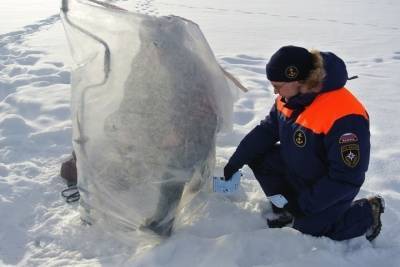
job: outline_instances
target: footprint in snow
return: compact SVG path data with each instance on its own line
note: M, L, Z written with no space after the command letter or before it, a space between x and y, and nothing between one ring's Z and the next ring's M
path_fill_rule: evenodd
M26 36L33 34L38 31L39 31L44 27L46 27L52 25L59 20L60 20L60 16L58 14L49 17L45 19L38 21L32 25L28 25L23 28L23 30L16 31L0 35L0 47L2 47L8 44L12 43L21 44L24 40Z
M135 6L136 12L144 14L153 15L151 14L157 15L158 13L158 12L154 7L152 4L153 0L148 0L150 1L139 1Z
M41 69L36 69L28 71L27 74L29 74L37 76L44 76L54 74L60 71L58 69L48 68L43 68Z
M31 66L36 64L40 59L39 57L27 56L28 57L23 57L15 60L16 62L17 63L21 65L29 65Z
M8 167L2 164L0 164L0 177L7 177L9 175L9 171Z
M40 69L31 67L39 65L43 51L24 49L23 44L27 37L52 25L59 20L59 15L55 15L45 19L24 27L23 30L16 31L0 35L0 58L1 62L0 67L0 87L1 91L0 96L0 101L4 100L8 96L16 92L20 87L28 85L31 83L35 86L44 86L48 81L47 85L57 83L65 84L70 82L69 72L66 73L59 69L57 70L51 70L47 67ZM63 67L63 64L54 62L54 67Z
M60 68L64 66L64 64L60 62L54 62L46 61L48 62L44 62L44 63L55 66L56 67Z
M29 139L38 145L57 146L70 146L70 145L72 138L72 128L70 127L64 127L62 128L49 130L47 131L38 132L34 133L29 136Z
M29 126L24 119L24 118L18 115L14 114L8 114L1 120L0 121L0 131L2 136L5 137L18 135L19 136L23 135L27 135L33 131L33 127Z
M5 98L4 103L12 107L18 115L18 118L31 120L37 118L38 114L40 114L43 106L43 103L42 103L38 100L33 99L29 98L20 98L16 95L15 94L11 94ZM11 115L16 115L14 114L8 114ZM15 117L10 117L13 118ZM1 126L0 129L2 128Z
M18 176L22 176L26 178L34 178L40 174L41 172L40 168L35 164L31 162L26 162L18 164L17 164L13 166L13 173L17 175Z
M25 74L27 72L27 68L26 67L22 67L16 66L17 67L13 67L8 73L8 76L12 78L13 77L23 74Z

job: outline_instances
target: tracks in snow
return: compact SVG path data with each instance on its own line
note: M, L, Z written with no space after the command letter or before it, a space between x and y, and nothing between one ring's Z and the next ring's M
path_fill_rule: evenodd
M0 35L0 161L5 164L25 161L34 155L48 157L50 151L58 151L59 147L70 147L70 137L71 132L69 118L70 114L69 107L69 97L70 71L64 67L64 62L46 61L46 51L30 48L26 41L37 33L47 30L60 21L59 15L54 15L26 26L21 30ZM9 170L14 169L3 164L2 170Z

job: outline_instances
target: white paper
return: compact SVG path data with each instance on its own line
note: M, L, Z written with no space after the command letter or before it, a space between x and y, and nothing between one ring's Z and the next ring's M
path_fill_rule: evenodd
M269 196L268 198L275 206L279 208L283 208L288 202L284 196L280 194L276 194L278 195Z
M213 192L229 194L229 193L233 193L237 191L240 185L241 172L239 171L234 174L230 180L226 181L221 177L213 177Z

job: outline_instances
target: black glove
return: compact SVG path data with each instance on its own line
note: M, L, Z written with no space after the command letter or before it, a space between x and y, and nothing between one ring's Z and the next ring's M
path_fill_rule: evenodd
M292 187L288 186L287 185L281 193L286 199L289 202L282 208L285 210L286 210L294 216L294 217L299 218L306 216L300 207L298 201L298 194Z
M300 206L299 206L297 201L293 199L288 199L288 203L282 208L285 209L296 218L300 218L305 216L304 212L301 210Z
M234 167L230 164L228 163L224 168L224 179L225 181L229 181L232 177L238 170L238 169Z
M279 215L278 218L274 219L267 219L267 223L270 229L271 228L281 228L286 226L291 223L292 223L293 219L293 216L290 214L286 212Z

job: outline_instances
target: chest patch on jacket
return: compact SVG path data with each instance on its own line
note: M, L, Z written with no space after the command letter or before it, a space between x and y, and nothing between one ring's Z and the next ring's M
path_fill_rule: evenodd
M343 162L348 166L352 168L356 167L359 162L360 158L360 152L359 145L357 144L350 144L348 145L342 145L341 148L341 154Z
M293 136L294 144L295 142L296 146L300 147L304 147L306 144L306 137L305 133L301 130L296 130Z

